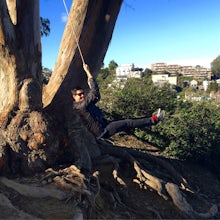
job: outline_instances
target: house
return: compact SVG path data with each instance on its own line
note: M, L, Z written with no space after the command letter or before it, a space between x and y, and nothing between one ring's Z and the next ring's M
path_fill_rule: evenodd
M196 80L192 80L191 82L190 80L190 86L194 87L195 88L199 87L198 86L198 82Z
M152 80L154 84L158 84L161 85L167 83L171 84L172 85L177 85L177 77L175 76L170 76L167 74L153 74L152 76Z
M132 71L133 65L127 64L129 65L121 65L116 68L116 77L119 78L127 78L128 74L129 76L131 71Z
M141 78L142 76L142 70L144 69L140 68L136 68L135 69L134 64L124 64L126 65L121 65L116 68L116 77L119 78L125 78L123 79L132 78Z
M207 91L209 83L209 81L208 80L204 80L203 83L204 92L205 91Z

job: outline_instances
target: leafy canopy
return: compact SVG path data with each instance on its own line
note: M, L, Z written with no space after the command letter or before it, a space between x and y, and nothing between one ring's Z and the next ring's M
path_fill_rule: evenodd
M218 78L220 78L220 55L212 61L211 66L211 70L212 74Z
M49 19L40 17L40 30L41 36L48 36L50 32L50 20Z

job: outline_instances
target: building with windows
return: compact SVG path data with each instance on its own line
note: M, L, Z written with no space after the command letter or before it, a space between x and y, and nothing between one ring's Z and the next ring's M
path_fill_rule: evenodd
M162 85L167 83L173 85L177 85L177 76L170 76L167 74L153 74L152 76L152 80L154 84Z
M211 79L211 69L209 68L205 68L201 66L198 65L194 67L195 66L183 66L175 64L167 65L166 63L160 62L158 63L151 64L151 70L160 74L160 73L164 72L168 72L172 75L177 73L181 74L186 77L192 77L198 79L205 79L203 78Z
M140 78L142 77L142 73L143 69L142 68L138 68L133 65L135 64L124 64L126 65L121 65L116 68L116 77L119 78L127 78L125 79L130 78Z
M165 63L153 63L155 64L151 64L151 70L159 73L166 71L167 67L167 64Z
M193 71L194 73L194 68L191 66L182 66L179 71L179 74L180 72L183 76L188 77L193 77L194 76Z
M181 67L180 65L173 64L171 65L167 65L166 71L172 74L176 74L178 72L180 72L178 71L182 68Z

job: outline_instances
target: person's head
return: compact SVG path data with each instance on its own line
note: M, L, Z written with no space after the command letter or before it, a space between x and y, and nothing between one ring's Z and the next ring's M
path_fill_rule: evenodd
M74 88L72 91L71 89L72 97L73 98L75 102L82 102L84 99L84 91L81 87L78 87Z

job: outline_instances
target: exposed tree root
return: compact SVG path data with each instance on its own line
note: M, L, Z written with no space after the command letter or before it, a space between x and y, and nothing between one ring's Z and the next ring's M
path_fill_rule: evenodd
M81 173L81 172L76 166L72 165L68 167L67 168L56 171L51 168L47 170L46 169L47 174L45 178L43 178L43 180L50 179L50 183L52 177L52 181L53 185L70 193L70 197L69 197L68 201L73 200L75 204L79 205L83 212L86 217L90 217L91 216L92 208L94 207L96 198L98 195L100 191L100 186L98 176L98 172L94 172L93 175L88 174L87 176Z
M151 207L147 207L148 210L152 212L156 215L157 219L162 219L162 218L159 212L153 208Z
M102 155L94 160L93 163L94 168L105 164L112 165L107 167L109 173L109 167L111 170L111 174L116 184L119 184L124 190L128 185L121 175L120 169L122 164L127 164L133 168L131 171L129 168L129 180L131 176L134 182L138 184L140 188L157 192L163 199L172 201L175 206L189 217L192 218L210 218L215 216L218 212L218 206L205 204L205 205L211 207L208 211L202 212L197 211L187 202L187 193L192 193L188 183L166 159L154 157L155 156L124 148L112 146L113 145L100 141L100 147ZM22 184L4 177L0 177L0 182L6 186L13 189L22 195L29 197L40 198L51 197L68 202L74 206L78 211L74 218L79 219L86 218L90 218L93 210L97 205L96 201L100 198L100 192L104 193L109 203L114 208L119 207L124 210L128 210L127 217L132 217L132 213L136 216L141 216L141 213L135 213L136 211L127 206L113 186L109 188L108 184L100 185L99 180L99 171L95 171L93 174L89 171L83 171L79 169L74 165L72 165L63 169L54 169L50 168L46 170L37 186L33 185ZM164 171L156 172L153 169L147 170L149 162L157 166L161 166ZM154 213L157 218L161 218L160 213L156 211L152 208L146 207L146 209ZM10 201L4 203L10 207ZM197 199L203 200L198 195Z
M134 182L137 182L141 188L147 189L145 188L149 187L152 188L154 190L161 196L166 200L168 199L168 198L164 189L163 186L165 182L163 180L156 177L150 174L140 167L140 166L137 161L133 161L134 170L136 171L137 175L137 179L134 179Z
M23 184L21 184L13 180L10 180L5 177L1 177L0 180L1 183L8 187L13 189L22 195L29 197L38 198L52 197L57 199L62 200L67 199L69 195L67 193L57 189L50 187L42 187L34 186Z
M12 213L13 213L15 217L16 215L16 219L39 219L35 217L16 208L6 196L2 193L0 193L0 206L4 207L6 210L6 208L10 209ZM8 219L8 216L7 217Z
M173 202L180 210L184 212L189 216L196 218L210 218L215 216L218 212L218 206L216 205L212 205L210 209L205 213L200 213L194 210L191 205L187 202L179 188L176 184L171 183L167 183L166 182L165 187L167 191L171 197L173 201Z
M149 188L155 191L166 200L171 198L175 206L190 217L210 218L214 216L218 213L218 209L217 205L213 205L206 213L202 213L195 211L185 198L185 196L183 193L184 190L190 192L192 192L186 180L177 172L173 166L161 158L157 158L152 156L153 155L146 154L128 149L113 146L107 143L100 142L100 147L103 154L111 155L111 160L109 161L113 161L112 156L117 157L123 158L128 162L133 165L133 167L136 172L136 178L133 179L133 181L139 184L140 188L147 189ZM170 180L174 178L175 182L180 183L178 184L169 182L164 176L159 177L155 176L155 174L150 172L137 161L140 159L145 159L160 165L168 171L172 177Z
M72 166L56 171L51 168L46 170L46 174L42 180L44 184L40 186L33 186L19 183L13 180L10 180L4 177L0 177L0 182L6 186L16 191L20 194L28 197L39 198L43 198L50 197L55 198L59 200L64 200L71 203L75 207L80 207L74 219L82 219L82 213L87 217L91 215L92 208L94 207L96 197L99 193L100 189L98 178L98 174L97 172L88 178L86 178L84 174L82 174L78 168L73 165ZM85 211L82 212L81 209Z
M96 159L93 163L94 165L103 164L113 164L114 168L113 169L112 174L115 180L121 185L125 187L126 187L126 183L122 180L123 179L119 177L118 172L120 159L107 155L103 155L105 156L101 156L97 158Z
M186 180L164 157L156 156L138 151L134 149L130 148L123 147L119 147L117 146L113 147L112 144L108 144L108 142L99 141L101 142L101 147L104 152L107 151L108 153L108 148L109 146L112 156L112 152L116 157L118 153L121 153L123 156L124 158L124 154L130 154L131 155L139 160L143 159L143 164L141 165L144 165L144 161L146 161L157 164L158 165L165 169L167 174L169 174L169 178L177 184L183 189L185 189L191 191L188 183ZM128 158L130 157L129 155L125 155L127 159ZM103 148L107 147L106 149Z

